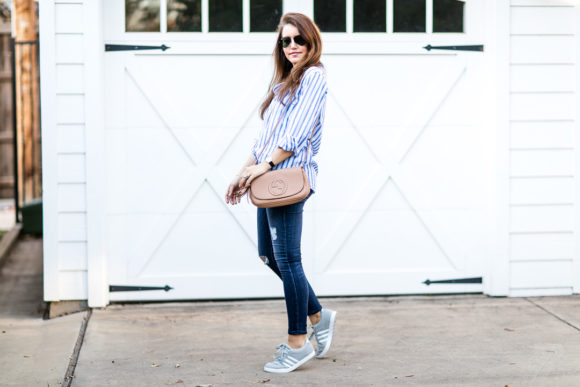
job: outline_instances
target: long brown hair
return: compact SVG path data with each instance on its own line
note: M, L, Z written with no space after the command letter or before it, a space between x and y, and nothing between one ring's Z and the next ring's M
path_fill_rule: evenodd
M278 34L275 47L273 52L274 60L274 73L270 83L267 96L260 108L260 117L263 119L264 114L274 97L273 87L279 83L283 83L277 91L280 100L289 93L289 101L291 101L299 85L305 71L312 66L321 66L322 41L319 29L316 25L308 16L298 13L286 13L281 19L277 29ZM306 42L308 50L304 58L293 66L291 62L287 60L282 47L281 41L283 27L288 24L293 25Z

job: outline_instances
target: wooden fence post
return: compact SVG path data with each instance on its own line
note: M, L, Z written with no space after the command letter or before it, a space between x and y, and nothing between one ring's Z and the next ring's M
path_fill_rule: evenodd
M38 14L37 3L33 0L14 0L13 5L12 19L15 42L15 64L17 135L18 169L19 203L25 203L42 195L41 174L40 120L38 41Z

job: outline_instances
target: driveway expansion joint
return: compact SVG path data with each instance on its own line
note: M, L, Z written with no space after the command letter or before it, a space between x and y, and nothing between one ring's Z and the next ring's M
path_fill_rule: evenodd
M92 314L92 308L89 308L86 313L83 319L77 340L72 354L64 377L62 387L70 387L71 384L74 377L74 374L80 353L88 323Z
M578 327L571 323L567 321L563 318L554 313L530 299L526 297L524 297L525 300L531 303L537 307L541 309L552 316L566 324L580 332L580 327Z

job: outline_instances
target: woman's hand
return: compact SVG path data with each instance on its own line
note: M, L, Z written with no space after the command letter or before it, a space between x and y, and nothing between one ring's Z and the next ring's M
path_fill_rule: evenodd
M249 176L249 173L246 177L245 169L250 166L255 166L257 162L256 158L252 152L242 167L242 171L233 179L229 185L225 195L225 199L226 203L234 205L240 203L242 197L246 194L248 189L244 186Z
M229 185L225 196L225 200L227 204L235 205L240 203L241 199L247 192L250 185L253 180L263 174L270 169L269 165L265 163L248 166L244 168L241 175L236 175L236 176Z
M229 186L226 192L225 199L226 203L234 205L239 204L243 195L247 192L247 188L243 187L246 180L243 176L236 176L232 181Z
M269 164L265 163L260 163L260 164L249 166L245 168L242 174L242 177L245 178L245 185L243 186L245 189L249 188L252 181L256 178L267 172L270 168Z

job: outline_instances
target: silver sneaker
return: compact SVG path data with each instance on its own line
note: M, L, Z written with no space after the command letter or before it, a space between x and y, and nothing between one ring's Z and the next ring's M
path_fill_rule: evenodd
M313 346L307 338L305 345L301 348L296 350L283 343L277 346L277 351L274 355L274 361L267 363L264 367L264 371L274 373L286 373L291 372L311 359L315 356L315 352Z
M332 342L336 317L337 312L332 310L322 309L321 312L321 318L319 322L315 325L310 325L313 330L309 338L310 340L314 335L318 344L316 354L316 358L320 358L324 357L330 348Z

